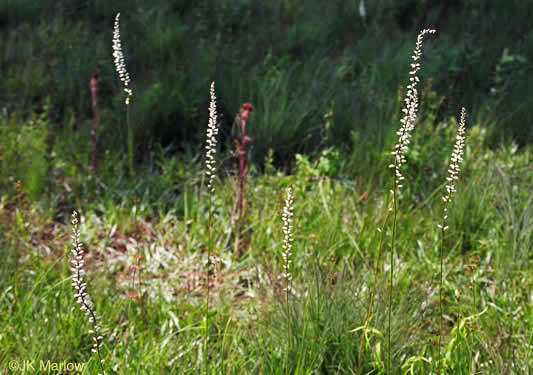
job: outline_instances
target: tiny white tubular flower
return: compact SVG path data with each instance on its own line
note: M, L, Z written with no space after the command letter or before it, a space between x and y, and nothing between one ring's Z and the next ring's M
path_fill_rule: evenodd
M401 172L401 166L407 162L405 156L407 152L411 137L411 133L413 129L417 118L418 104L418 99L417 84L419 81L417 74L420 69L420 62L418 62L422 54L422 47L423 37L427 34L433 34L437 30L429 29L424 29L419 33L415 49L413 54L410 75L409 79L410 83L407 87L407 92L404 100L405 106L402 110L404 116L401 120L402 127L396 133L399 138L398 143L394 146L392 154L394 157L394 163L389 165L389 167L395 169L396 189L399 190L403 185L399 184L404 178Z
M446 192L442 197L445 204L444 210L445 214L443 223L446 223L448 217L447 213L448 209L447 205L451 202L453 194L456 192L455 182L458 178L460 171L460 165L463 161L465 140L466 122L466 112L465 108L462 108L460 121L453 150L450 161L450 166L448 170L447 183L445 187ZM448 229L448 226L439 225L439 228L444 231Z
M76 292L74 295L75 300L80 306L80 310L85 312L85 315L93 327L89 332L92 336L93 344L91 351L98 354L99 359L102 364L102 361L99 351L102 345L103 337L100 332L100 328L97 324L99 318L96 314L94 306L86 289L87 284L84 280L85 273L82 247L80 239L80 232L78 228L78 219L77 212L73 211L72 215L73 233L72 237L73 243L72 256L72 285Z
M286 198L282 216L283 225L282 229L284 234L284 238L282 248L283 248L283 252L282 256L283 260L283 271L282 276L286 282L286 289L289 290L290 281L292 280L291 269L291 264L292 262L291 257L292 253L291 253L293 238L292 230L293 230L292 222L293 210L293 203L294 199L293 192L291 186L287 190L287 198Z
M218 131L216 115L216 105L215 86L215 82L212 82L210 90L211 99L209 109L209 120L207 130L206 151L206 174L208 178L208 189L212 194L214 191L214 185L213 185L215 174L215 159L217 140Z
M127 71L122 50L120 36L120 13L117 13L115 20L114 26L113 39L113 54L115 67L120 79L123 83L126 94L125 104L128 105L130 102L130 98L133 94L132 89L128 87L130 82L130 77Z

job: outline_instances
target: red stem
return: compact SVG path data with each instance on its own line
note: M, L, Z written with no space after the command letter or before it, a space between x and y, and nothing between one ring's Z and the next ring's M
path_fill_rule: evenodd
M242 140L240 154L240 176L239 199L238 203L239 215L239 219L243 218L242 217L243 206L244 196L244 190L246 179L246 149L245 147L246 143L245 139L246 135L245 134L246 120L242 118Z

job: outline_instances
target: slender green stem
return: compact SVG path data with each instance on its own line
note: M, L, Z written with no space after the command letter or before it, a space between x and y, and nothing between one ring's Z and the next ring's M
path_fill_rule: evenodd
M208 352L209 330L209 308L210 286L210 282L209 275L211 263L211 233L212 211L212 195L210 192L209 197L209 204L208 225L207 232L208 238L207 261L206 276L207 288L206 299L205 322L205 328L204 349L204 353L205 373L208 374Z
M135 176L135 172L133 163L134 159L133 140L133 131L131 126L130 113L130 104L126 104L127 110L127 127L128 135L127 133L128 141L128 161L130 177L134 178Z
M397 199L398 195L397 180L398 179L394 178L394 187L392 192L393 196L393 219L392 234L390 256L390 276L389 291L388 326L387 332L388 364L388 369L387 373L390 374L392 373L391 342L391 328L392 306L393 283L394 271L394 251L396 231L397 217Z
M384 238L386 230L386 226L390 215L390 203L387 208L387 212L381 231L380 239L379 241L377 258L375 268L374 278L371 293L369 305L367 312L367 316L361 339L359 350L358 361L358 373L362 375L362 357L363 349L366 337L366 333L371 320L371 316L373 311L373 306L374 298L377 286L377 282L381 260Z
M287 279L286 292L286 304L287 326L287 346L285 362L285 374L288 375L289 373L289 362L290 342L290 337L291 331L290 333L291 328L290 321L289 297L289 282Z
M93 329L95 333L96 337L98 337L97 320L97 318L93 310L85 303L84 304L87 312L88 310L92 318ZM96 351L101 370L102 370L102 374L105 375L105 370L103 364L103 362L100 351L100 344L97 340L95 347L96 347Z
M437 345L438 353L438 358L437 365L441 371L439 372L442 373L441 350L441 340L443 329L442 330L443 322L443 315L442 300L443 278L443 262L444 254L443 256L444 244L445 227L446 221L443 216L441 227L440 255L439 253L440 260L439 293L439 311L440 317L439 326L438 347Z

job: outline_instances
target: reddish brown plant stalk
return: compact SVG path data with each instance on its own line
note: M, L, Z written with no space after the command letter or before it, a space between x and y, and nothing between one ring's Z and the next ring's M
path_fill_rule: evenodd
M91 163L89 169L90 173L91 172L95 171L97 166L97 158L98 152L97 145L98 141L97 132L101 117L101 113L98 109L99 74L96 71L92 76L90 82L91 91L92 99L93 121L93 128L91 132L92 138L92 154Z
M246 144L251 141L250 137L246 136L246 124L254 107L249 103L244 103L242 107L238 116L238 119L240 119L240 130L242 138L240 147L238 149L238 153L240 168L239 195L238 205L239 215L239 220L242 218L244 201L244 190L246 185L246 181L248 169L246 157Z

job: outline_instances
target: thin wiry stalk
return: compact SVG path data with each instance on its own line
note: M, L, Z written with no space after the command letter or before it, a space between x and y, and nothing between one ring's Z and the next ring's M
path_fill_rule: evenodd
M396 233L397 215L397 190L398 186L395 178L394 184L393 195L393 217L392 234L390 256L390 269L389 292L389 298L388 305L389 303L388 314L387 339L388 357L388 373L391 373L392 366L391 351L391 327L392 305L393 282L394 268L394 250Z
M93 345L91 351L97 354L98 359L103 375L105 375L105 371L103 366L103 362L100 351L102 344L103 337L100 333L100 328L97 323L98 318L95 311L94 306L86 289L86 283L84 279L85 272L84 267L83 252L80 237L80 232L78 228L78 221L77 212L73 211L72 215L73 233L72 237L73 241L73 249L72 250L73 258L71 262L73 266L71 270L74 274L72 277L72 285L76 292L74 296L78 304L80 304L80 310L85 311L85 315L92 325L92 329L88 331L92 335Z
M282 276L285 280L285 284L286 299L285 303L286 307L287 325L287 346L285 362L285 373L289 374L289 356L290 350L291 330L289 297L290 295L290 284L292 279L291 268L292 261L291 258L291 253L293 237L292 233L293 225L292 227L293 205L293 194L292 189L290 186L287 190L287 198L286 198L282 216L283 224L284 239L282 247L283 247L283 271Z
M206 299L205 322L204 353L204 357L205 373L208 374L208 351L209 329L209 308L210 282L209 275L211 263L211 251L212 243L211 228L213 212L213 206L212 201L215 190L213 185L215 174L215 157L218 131L216 117L216 107L215 82L212 82L210 90L211 99L209 109L209 119L207 131L206 158L206 173L208 180L209 202L208 225L207 232L208 240L207 259L206 274L207 288Z
M127 134L128 140L128 165L130 176L131 177L135 177L134 163L134 151L133 132L131 124L130 106L128 101L127 110L127 124L128 136Z
M442 330L443 318L442 299L443 277L443 257L444 259L443 251L444 245L445 227L446 229L444 215L440 226L441 232L440 249L439 253L440 261L439 286L439 316L440 314L439 323L439 333L437 349L438 351L438 356L437 365L442 371L441 358L441 342Z
M376 263L372 288L370 297L369 306L367 312L367 316L363 330L359 349L358 362L358 373L361 374L362 372L362 357L363 349L366 337L366 333L371 320L371 316L373 312L373 306L374 298L377 286L377 282L379 271L384 240L384 236L386 231L386 225L387 225L391 210L387 208L387 212L382 228L377 230L380 232L380 238L378 247L378 251Z
M450 165L447 178L446 193L442 198L444 202L444 214L442 218L442 222L439 226L441 232L439 257L440 257L439 295L439 311L440 315L438 345L438 362L437 362L442 374L443 364L441 360L441 343L443 319L442 296L443 283L444 243L445 232L448 228L447 222L448 218L448 208L453 196L456 191L454 181L458 180L458 175L460 171L460 165L463 160L465 133L465 120L466 112L465 108L462 108L460 122L455 141L454 149L452 153Z
M415 50L413 54L410 75L410 83L407 89L407 94L405 100L405 108L402 110L405 115L401 122L404 126L396 133L399 137L399 142L395 145L392 153L394 157L394 163L388 166L395 169L395 177L393 182L392 197L392 206L388 206L386 218L381 232L374 278L367 315L361 339L358 358L358 363L359 373L362 373L362 353L368 327L373 309L373 304L379 269L384 237L388 220L391 211L394 211L393 218L393 225L391 245L390 262L391 271L390 276L389 294L388 331L388 369L390 372L391 366L391 350L390 350L392 298L392 290L394 267L394 250L396 230L397 212L397 198L400 188L402 187L401 182L404 178L401 172L401 167L406 161L405 157L410 141L410 133L414 128L418 106L418 96L416 88L419 79L416 75L420 68L420 63L416 62L421 58L421 51L423 36L428 33L435 33L435 30L425 29L419 33Z
M394 162L389 167L394 169L395 177L393 181L392 198L393 219L390 258L389 302L388 311L387 340L387 373L391 373L392 369L391 338L392 302L394 271L394 253L397 222L398 200L400 191L404 177L401 171L402 165L406 163L406 155L410 141L411 133L414 128L417 117L418 105L418 98L417 85L419 81L417 74L420 69L420 63L417 61L421 58L423 38L425 34L432 34L437 31L430 29L424 29L418 35L415 49L412 58L413 62L411 65L412 70L409 73L409 79L410 83L407 87L407 92L405 100L405 106L402 110L405 116L401 119L402 127L397 133L399 140L393 149Z

